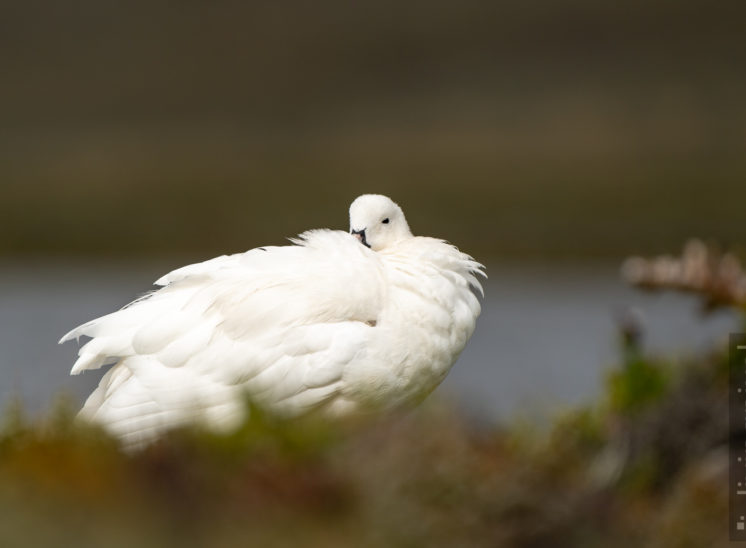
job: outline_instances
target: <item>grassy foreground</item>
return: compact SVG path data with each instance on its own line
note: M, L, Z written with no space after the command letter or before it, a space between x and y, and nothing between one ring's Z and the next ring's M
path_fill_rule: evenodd
M645 356L629 336L620 367L610 373L604 398L596 405L564 414L545 430L518 423L500 427L474 425L447 407L431 403L407 416L386 418L372 424L331 426L313 420L279 423L258 414L230 437L180 431L138 455L126 456L101 432L76 426L64 404L43 423L30 424L16 411L9 410L0 443L0 546L60 546L74 540L76 546L408 546L715 546L727 544L727 358L719 352L682 362Z
M704 354L682 358L647 355L642 346L643 332L632 314L620 323L620 362L609 372L599 402L558 416L547 428L515 421L500 425L475 424L449 407L432 401L410 414L334 425L312 418L282 423L251 408L250 420L229 436L191 430L175 432L139 454L127 455L103 432L74 423L72 410L63 403L42 422L25 421L20 409L8 409L0 436L0 546L156 547L309 546L505 546L509 547L590 546L718 547L728 545L728 395L729 361L723 344ZM623 270L629 282L650 289L675 289L697 294L706 310L722 306L746 310L746 271L737 257L694 240L687 244L681 258L630 259Z

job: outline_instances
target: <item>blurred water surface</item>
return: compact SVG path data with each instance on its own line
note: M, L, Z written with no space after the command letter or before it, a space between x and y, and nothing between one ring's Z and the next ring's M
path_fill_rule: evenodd
M704 319L699 316L695 299L673 294L646 294L627 287L619 279L615 265L495 265L490 266L483 309L476 333L437 394L453 400L490 419L504 418L517 414L538 419L567 406L588 401L599 394L604 372L615 364L617 353L616 317L629 307L636 307L644 317L646 347L653 351L700 352L738 327L737 315L721 311ZM168 264L14 263L0 267L0 405L6 406L14 398L20 398L27 410L35 413L48 408L55 396L63 391L81 402L101 378L101 372L89 372L77 377L67 376L78 348L73 342L59 347L56 341L71 328L89 319L115 310L150 288L150 283L173 266Z

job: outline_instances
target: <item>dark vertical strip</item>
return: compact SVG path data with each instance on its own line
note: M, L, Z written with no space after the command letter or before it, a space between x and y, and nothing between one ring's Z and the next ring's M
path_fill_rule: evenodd
M729 535L731 541L746 541L746 333L730 334L729 347L729 467Z

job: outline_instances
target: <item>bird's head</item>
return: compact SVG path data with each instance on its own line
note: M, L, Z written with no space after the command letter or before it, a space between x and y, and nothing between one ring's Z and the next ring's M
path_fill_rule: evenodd
M353 201L350 207L350 233L356 237L364 244L376 252L401 240L413 237L404 215L400 207L387 196L372 194L367 194L359 197Z

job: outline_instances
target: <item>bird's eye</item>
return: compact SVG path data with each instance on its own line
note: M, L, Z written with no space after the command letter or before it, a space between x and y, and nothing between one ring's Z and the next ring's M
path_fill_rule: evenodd
M384 224L388 224L389 222L389 218L386 218L382 220L383 225Z

